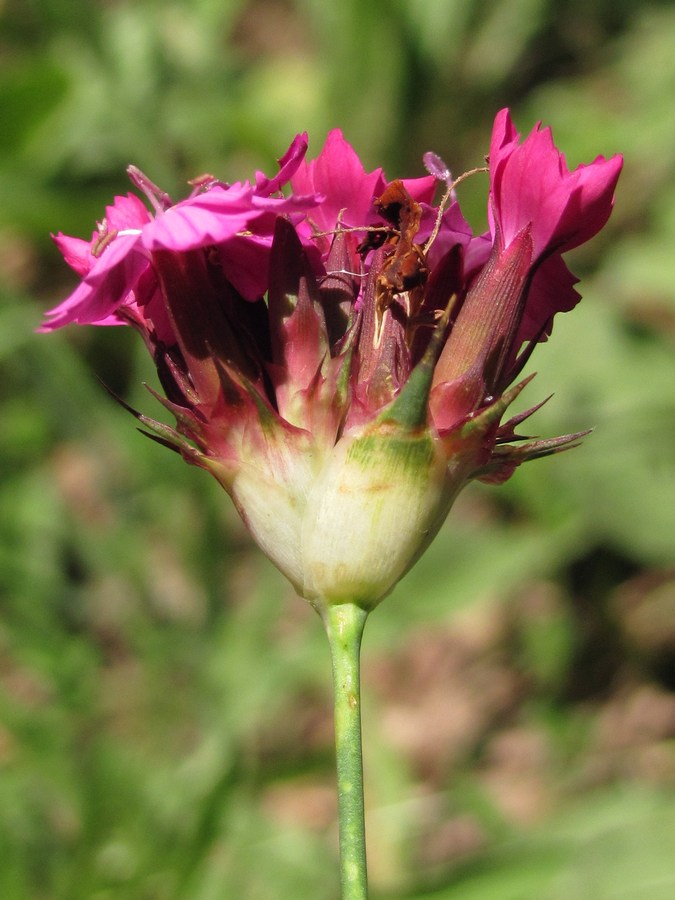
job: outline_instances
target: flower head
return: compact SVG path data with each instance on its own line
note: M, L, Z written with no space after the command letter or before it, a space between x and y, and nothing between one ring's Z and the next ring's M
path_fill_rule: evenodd
M619 156L568 171L547 130L536 129L521 143L505 110L495 120L490 157L489 234L474 235L460 212L448 170L437 156L429 154L431 176L389 182L380 168L368 174L339 130L330 133L317 159L306 161L307 137L300 134L280 161L277 175L229 185L207 175L195 181L190 196L175 203L136 169L129 169L133 183L147 196L154 214L134 195L116 198L89 242L57 234L55 243L82 280L72 295L49 313L43 331L67 324L128 324L140 332L153 355L165 396L156 395L177 423L173 428L134 412L151 436L213 474L231 496L255 539L301 594L318 606L349 601L371 608L391 589L434 537L458 491L471 479L505 480L521 462L573 445L579 434L523 443L515 429L533 410L502 422L505 411L525 383L510 387L535 344L549 333L553 314L571 308L578 296L561 254L591 237L607 221L621 164ZM448 188L440 206L432 202L439 179Z

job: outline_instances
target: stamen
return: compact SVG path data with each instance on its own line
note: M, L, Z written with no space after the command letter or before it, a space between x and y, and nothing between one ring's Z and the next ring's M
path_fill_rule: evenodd
M452 188L453 190L461 183L465 180L474 175L481 173L489 173L489 166L482 166L467 171L457 178L452 184Z
M447 184L447 188L439 204L435 225L423 248L425 255L429 250L439 233L444 213L449 200L456 201L456 187L469 177L482 172L486 173L490 171L488 167L477 167L466 172L453 181L448 168L437 155L430 152L424 155L425 166L430 173ZM439 163L437 171L431 171L435 163ZM439 177L442 171L447 172L447 177Z
M381 233L392 234L392 229L388 226L355 226L353 227L341 227L324 231L319 231L313 232L312 237L334 236L338 234L359 233Z
M101 223L98 223L97 228L99 236L93 243L90 252L95 258L99 258L102 253L105 249L118 235L118 231L114 230L108 232L105 220Z
M451 189L453 180L450 169L440 156L430 151L424 154L423 159L423 163L429 174L438 180L443 182Z
M119 236L136 236L142 234L141 229L125 229L108 231L107 220L103 219L97 226L98 237L92 243L90 252L94 257L99 258L105 249Z
M366 277L368 273L362 272L353 272L346 269L335 269L333 270L329 270L322 276L320 276L318 280L322 282L330 277L342 275L358 278L362 278Z
M139 169L133 165L127 167L127 172L133 184L143 192L150 202L156 212L163 212L173 205L170 196L156 185Z
M208 186L217 181L216 177L210 173L205 173L195 178L188 180L188 184L195 188L202 188Z

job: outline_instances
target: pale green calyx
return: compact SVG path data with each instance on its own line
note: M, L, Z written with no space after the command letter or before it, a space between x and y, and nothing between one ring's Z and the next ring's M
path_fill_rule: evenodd
M427 547L445 518L452 501L465 482L464 472L450 471L442 444L428 428L407 429L390 420L377 420L345 434L324 456L286 446L282 440L274 444L275 453L259 454L251 465L241 465L228 488L252 535L269 558L289 578L296 590L318 608L337 603L352 602L370 609L388 593Z
M464 482L454 485L447 478L447 461L440 445L427 429L403 430L391 423L376 422L339 441L309 493L301 530L301 547L303 582L301 593L317 607L349 601L370 609L388 593L422 553L438 531L457 492Z

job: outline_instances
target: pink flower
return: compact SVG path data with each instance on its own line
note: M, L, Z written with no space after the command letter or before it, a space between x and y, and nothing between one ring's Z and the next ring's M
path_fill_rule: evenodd
M523 443L515 428L536 408L502 423L502 416L525 383L510 386L535 344L549 333L553 314L571 308L579 297L561 254L596 234L608 218L622 159L598 160L569 173L547 130L536 129L521 143L505 110L496 117L490 159L489 235L473 235L454 197L449 170L432 154L432 176L388 182L380 168L368 173L339 130L331 131L317 158L306 162L307 136L299 135L279 162L279 173L229 185L208 175L196 181L191 195L177 204L134 168L129 174L153 206L153 216L135 196L117 197L90 242L57 234L55 243L82 280L73 293L50 313L44 331L69 323L128 324L140 332L153 356L165 396L156 395L176 421L175 429L134 412L152 437L213 474L228 492L257 542L302 595L317 606L354 600L367 608L380 601L433 538L458 491L472 478L502 481L521 463L575 444L579 434ZM432 203L437 180L450 190L442 206Z
M381 167L367 174L353 148L344 138L339 128L329 132L319 157L308 162L304 159L291 179L293 190L301 194L315 194L323 196L322 203L310 214L310 219L321 230L329 231L335 229L338 221L345 227L361 227L370 222L374 223L373 200L382 194L387 184ZM437 181L432 175L419 178L403 180L404 186L413 199L419 202L431 203Z
M320 194L324 200L311 213L310 218L318 230L327 231L334 230L339 219L344 227L362 227L372 214L373 199L383 191L386 184L381 167L367 174L358 157L339 129L333 129L328 135L323 148L318 157L310 161L304 161L291 178L291 188L301 194Z
M165 316L158 322L149 320L146 314L158 288L151 259L154 252L163 249L178 252L213 246L231 283L248 299L257 299L266 289L266 269L277 216L302 212L316 203L315 196L273 196L298 167L307 149L306 135L298 135L281 161L278 175L271 179L258 172L255 186L248 182L226 185L210 177L200 179L191 196L175 204L136 169L130 168L131 179L146 193L155 209L154 218L136 196L116 197L88 246L81 240L58 234L54 239L66 260L84 279L69 298L47 313L49 320L41 329L48 331L71 322L82 324L121 324L131 319L160 334L163 340L170 339Z
M521 144L507 110L502 110L495 119L490 150L490 196L488 210L493 246L491 257L470 289L439 360L435 376L435 418L440 428L448 427L457 416L470 413L484 402L485 397L500 394L519 372L534 344L549 335L555 313L570 310L580 298L574 287L576 280L560 255L589 239L603 227L611 212L616 184L622 167L622 157L598 158L592 163L568 172L564 157L553 144L550 129L537 126ZM524 343L531 346L518 361L517 356Z
M571 172L567 169L564 155L553 144L551 130L537 125L522 144L506 108L495 117L489 157L491 187L490 192L491 231L494 237L497 229L506 248L526 225L532 227L533 263L555 252L563 253L589 240L606 224L612 209L614 192L622 166L622 158L617 155L608 160L599 155L590 165L581 165Z
M90 242L59 234L53 237L66 261L83 279L77 289L61 304L46 314L51 320L41 328L46 331L74 322L81 324L119 324L123 321L118 314L119 307L135 305L135 291L141 276L150 263L141 245L142 229L152 220L143 203L135 196L130 194L125 197L119 196L106 209L106 215Z
M539 339L549 333L554 313L571 310L580 298L573 286L577 280L567 269L560 255L588 241L606 224L612 210L614 193L623 163L622 157L617 155L607 160L599 155L594 162L569 171L563 154L553 144L551 130L537 125L522 143L505 108L495 118L490 149L490 203L488 209L493 238L506 248L526 225L532 228L532 283L519 330L513 341L520 346L525 341Z

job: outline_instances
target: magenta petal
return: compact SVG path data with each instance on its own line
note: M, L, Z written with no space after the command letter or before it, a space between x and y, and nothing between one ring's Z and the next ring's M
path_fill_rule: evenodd
M143 244L151 252L161 249L181 251L212 244L217 244L234 236L239 231L244 230L251 215L251 198L254 190L247 182L227 188L217 185L206 191L180 202L157 217L144 231Z
M491 191L493 197L499 193L504 168L512 153L518 145L519 136L512 122L509 109L502 109L495 118L490 145L489 160ZM492 214L492 205L488 204L488 213Z
M499 222L504 245L508 246L523 226L531 222L535 258L541 255L554 237L557 226L564 209L568 195L564 188L560 191L564 168L560 155L554 146L549 128L539 132L536 128L522 145L506 144L504 148L508 154L491 161L491 184L494 212Z
M84 280L92 286L100 287L112 277L118 278L122 274L134 275L139 274L149 263L148 257L140 249L140 234L132 234L128 235L118 235L102 252Z
M262 196L267 196L278 191L289 181L304 159L308 146L308 137L306 132L296 136L286 153L278 161L280 169L276 176L270 179L260 172L256 173L256 192Z
M415 201L428 204L432 203L438 182L434 175L427 175L421 177L401 180L406 190Z
M38 331L47 332L71 323L80 321L92 324L99 321L105 314L101 313L98 317L85 314L81 320L80 315L83 310L89 312L95 308L94 288L82 281L69 297L57 306L49 310L45 314L47 320L39 327Z
M92 242L65 235L61 232L51 236L68 265L79 275L83 277L87 275L96 259L91 252Z
M256 219L269 212L279 214L292 213L312 207L316 202L315 196L306 197L274 198L257 196L248 182L227 187L216 185L209 190L189 198L168 209L144 229L143 238L144 246L151 252L162 249L183 251L211 245L219 245L251 229Z
M37 330L41 332L48 332L70 323L103 325L116 324L122 324L121 320L116 316L116 309L121 305L110 302L110 297L104 295L85 282L81 282L72 294L64 301L56 307L45 313L47 320Z
M514 351L518 350L523 343L533 340L543 340L550 334L554 315L559 312L568 312L579 302L580 296L573 286L579 281L569 269L560 255L555 254L545 260L538 268L534 276L528 292L527 301L520 326L513 344Z
M239 294L247 300L254 300L264 295L267 289L269 280L268 263L272 240L269 235L253 235L236 236L220 247L220 260L224 274Z
M614 193L623 163L622 157L617 155L607 160L600 156L590 165L580 165L568 178L568 187L572 187L567 205L559 221L558 232L562 244L560 253L569 250L587 241L600 231L606 223L612 210Z
M112 205L106 207L106 216L105 220L108 232L115 231L138 230L151 221L151 216L144 204L136 195L130 193L125 196L116 196Z
M65 301L46 313L50 320L44 324L42 330L51 330L71 322L82 324L109 324L108 320L120 306L128 302L138 280L149 265L148 257L137 249L139 234L118 237L107 246L78 287Z
M354 149L344 138L340 129L333 129L328 135L322 151L316 159L302 164L290 181L294 192L301 194L319 193L324 199L320 206L312 211L311 218L320 230L329 231L335 227L339 217L345 226L362 226L367 222L374 197L383 191L385 182L380 168L367 174Z
M609 160L599 157L591 164L579 167L573 172L568 171L564 156L554 145L550 129L537 126L521 144L506 109L496 116L490 152L491 196L491 225L498 223L506 247L526 224L531 224L535 259L554 251L563 252L588 240L605 224L611 211L614 191L622 165L622 157L616 156Z
M489 232L472 238L465 252L464 266L465 278L469 280L484 266L490 255L492 247L492 241Z

